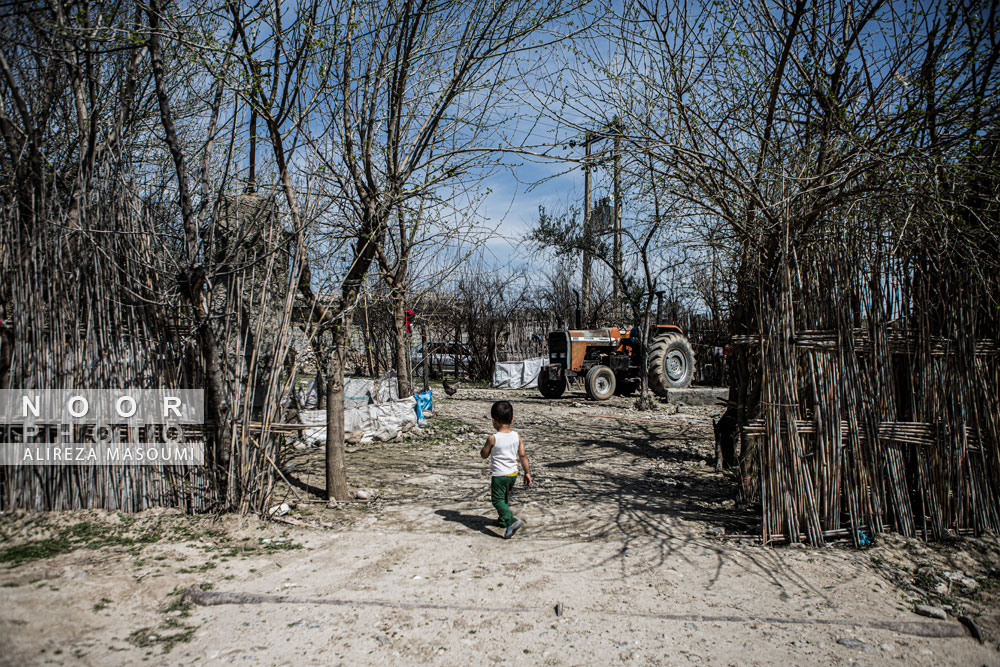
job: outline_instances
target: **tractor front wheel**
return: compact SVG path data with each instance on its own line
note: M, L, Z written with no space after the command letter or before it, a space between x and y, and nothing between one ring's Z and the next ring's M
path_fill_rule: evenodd
M602 365L596 365L589 370L585 379L585 387L588 397L594 400L606 400L610 398L614 395L616 384L616 379L614 373L609 367Z
M678 389L687 387L692 382L695 362L692 348L686 337L677 333L672 333L655 338L650 348L648 358L649 385L658 396L667 396L667 389Z
M555 399L561 397L566 389L566 379L565 372L560 370L557 379L553 380L549 378L549 371L548 367L543 367L540 373L538 385L541 393L545 399Z

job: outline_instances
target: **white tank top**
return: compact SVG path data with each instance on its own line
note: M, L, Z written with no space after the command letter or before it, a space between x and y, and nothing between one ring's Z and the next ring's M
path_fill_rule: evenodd
M504 476L518 473L517 456L520 441L517 432L512 431L508 433L498 432L494 434L495 442L491 452L492 476Z

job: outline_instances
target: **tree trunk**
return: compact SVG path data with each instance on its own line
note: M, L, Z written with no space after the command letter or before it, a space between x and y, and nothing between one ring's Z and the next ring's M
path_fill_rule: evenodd
M487 368L483 371L488 374L487 378L492 378L495 374L497 359L497 332L494 330L488 340L487 345ZM457 356L456 354L456 369L457 367Z
M219 369L219 356L215 338L207 321L203 321L198 328L198 334L203 360L203 365L205 372L205 383L206 415L212 424L208 432L213 434L215 458L215 463L223 470L228 467L230 456L229 448L225 446L223 423L225 415L224 390L222 378Z
M313 360L316 372L314 380L314 384L317 396L317 401L316 410L324 410L326 407L326 385L324 368L328 365L325 352L322 348L321 339L321 335L317 333L313 333L310 337L310 345L313 352Z
M402 291L396 291L393 296L394 337L393 356L393 362L397 373L399 398L404 398L413 395L410 378L409 367L407 359L406 329L404 307L404 295Z
M651 409L653 405L649 390L649 380L647 350L651 339L650 332L650 322L651 296L647 301L643 320L639 350L632 352L639 356L641 385L640 386L640 395L638 405L641 410Z
M326 485L328 496L328 502L349 500L350 496L346 478L344 443L344 365L347 351L349 323L345 322L339 326L333 337L333 346L326 381L327 416L326 471Z
M8 389L10 380L10 371L12 364L14 337L13 325L6 325L2 317L0 319L0 389Z

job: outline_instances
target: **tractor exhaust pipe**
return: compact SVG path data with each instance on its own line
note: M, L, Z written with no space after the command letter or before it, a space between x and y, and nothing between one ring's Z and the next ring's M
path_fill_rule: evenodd
M662 312L663 302L665 291L656 291L657 303L656 324L662 324Z
M582 318L581 305L580 294L578 290L574 290L576 297L575 320L575 326L578 330L582 328Z

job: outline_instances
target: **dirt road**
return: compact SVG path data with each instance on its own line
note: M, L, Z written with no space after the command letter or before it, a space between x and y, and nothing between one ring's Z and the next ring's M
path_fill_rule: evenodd
M283 465L303 500L285 517L299 526L230 517L213 520L154 510L134 519L103 512L5 516L0 524L9 547L0 566L0 661L6 664L288 664L549 664L553 665L638 664L1000 664L994 599L996 540L970 541L948 551L890 537L866 552L847 548L766 548L731 535L750 532L757 520L735 506L732 482L713 469L711 415L718 409L663 405L653 412L630 412L626 398L596 405L579 396L544 402L535 392L461 391L452 400L437 396L433 427L399 442L355 446L348 453L349 479L365 499L330 510L313 493L322 483L322 453L301 450ZM490 428L489 404L502 396L514 402L516 430L525 438L537 482L534 489L517 491L512 508L528 524L513 540L502 540L488 498L488 468L477 452ZM935 572L954 568L981 582L978 593L965 600L988 632L985 646L966 636L928 638L911 633L964 634L954 617L941 622L913 614L913 592L899 582L931 563ZM181 594L191 586L206 593L256 594L260 597L214 606L193 605Z

